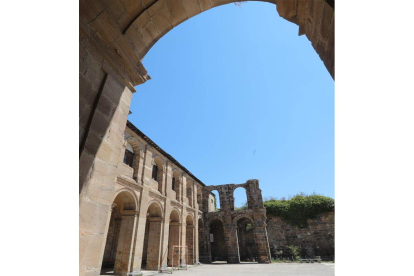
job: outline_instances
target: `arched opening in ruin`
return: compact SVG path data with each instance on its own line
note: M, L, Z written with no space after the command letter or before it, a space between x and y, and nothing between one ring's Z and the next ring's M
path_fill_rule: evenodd
M194 231L195 231L194 218L190 215L189 214L186 218L186 244L188 252L188 257L187 264L193 265L195 261L194 262L195 251L194 253L195 244L194 246L195 235Z
M144 239L144 243L141 268L148 270L158 270L161 240L162 215L162 211L161 206L158 202L152 202L148 207Z
M167 262L168 266L172 266L177 267L179 263L179 258L178 254L174 254L176 253L173 247L173 246L178 245L180 245L179 241L180 239L180 216L178 211L174 209L171 212L169 220L170 220L169 225L168 251L167 256Z
M216 219L217 220L212 221L210 225L210 232L211 254L211 258L212 262L221 261L227 261L228 259L228 253L225 240L224 237L224 226L222 222L220 220Z
M257 246L255 240L254 229L254 225L252 221L248 218L242 218L237 221L237 230L239 250L239 256L241 262L257 262L258 260Z
M126 273L130 268L130 257L132 253L131 241L132 241L134 232L136 213L136 202L131 192L123 191L116 196L112 205L112 210L106 240L103 259L101 267L101 274L122 273Z
M243 187L239 187L235 189L233 193L234 205L234 210L243 210L248 208L247 192L245 188Z
M208 207L209 212L215 212L220 211L220 195L218 191L217 190L213 190L210 194L209 196Z

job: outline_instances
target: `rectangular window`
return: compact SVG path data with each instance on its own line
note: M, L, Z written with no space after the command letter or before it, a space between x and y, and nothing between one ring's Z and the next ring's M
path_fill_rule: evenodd
M125 164L131 167L133 166L133 162L134 154L130 151L127 149L125 150L124 161L123 159L124 164Z
M172 180L172 190L176 191L175 190L175 177L173 177Z

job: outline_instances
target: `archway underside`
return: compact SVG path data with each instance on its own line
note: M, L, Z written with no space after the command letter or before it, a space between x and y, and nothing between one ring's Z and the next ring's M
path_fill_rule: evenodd
M109 66L121 76L131 90L136 85L143 83L150 78L142 64L141 60L153 45L170 30L188 19L209 9L222 5L237 2L233 0L152 0L131 1L115 0L110 1L99 0L81 1L80 8L81 48L84 41L84 48L88 53L88 46L99 46L101 57L107 61ZM323 61L330 74L334 78L334 9L332 0L262 0L260 1L276 4L277 11L281 17L299 26L299 35L305 34L312 43L312 45Z

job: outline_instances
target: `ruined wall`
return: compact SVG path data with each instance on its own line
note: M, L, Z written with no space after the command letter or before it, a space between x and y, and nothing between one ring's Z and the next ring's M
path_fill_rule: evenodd
M334 256L334 213L328 213L317 217L316 219L308 220L308 227L303 229L284 223L280 218L268 216L267 223L267 230L269 243L270 247L288 245L295 245L302 248L301 256L315 256L330 257ZM273 258L273 253L271 249L272 256Z

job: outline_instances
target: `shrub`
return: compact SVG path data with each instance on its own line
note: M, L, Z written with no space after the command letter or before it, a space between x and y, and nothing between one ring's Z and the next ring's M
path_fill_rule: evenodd
M279 200L275 199L271 199L264 202L264 205L266 209L266 213L271 216L279 217L285 222L292 225L297 226L300 228L305 228L307 225L307 220L316 218L318 215L334 211L334 199L324 196L315 194L309 195L301 193L287 200L285 199Z

